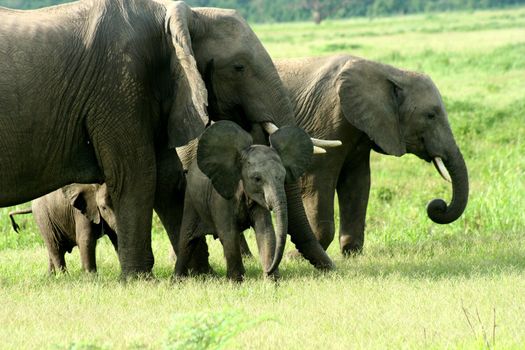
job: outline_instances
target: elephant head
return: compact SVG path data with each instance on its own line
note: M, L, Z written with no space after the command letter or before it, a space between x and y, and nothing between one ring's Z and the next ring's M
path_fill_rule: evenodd
M254 123L270 122L280 127L295 124L292 107L271 58L253 31L242 17L234 10L211 8L191 8L183 2L167 2L166 17L166 31L176 55L173 55L172 70L179 78L175 95L173 112L200 116L205 121L207 111L214 120L228 119L233 120L247 130ZM167 129L174 131L181 132L180 125L173 125ZM197 118L170 118L170 120L178 121ZM206 85L202 77L206 78Z
M244 193L248 199L260 206L274 212L276 217L276 223L275 238L277 242L274 255L273 262L266 272L270 274L278 267L283 254L286 238L288 224L287 201L285 190L285 183L295 181L301 176L308 166L311 160L312 143L307 134L299 128L293 127L282 127L270 136L271 147L260 145L253 145L252 137L235 123L227 121L220 121L209 127L200 140L197 152L198 167L208 176L217 192L225 198L229 199L233 197L241 180Z
M468 199L469 186L467 169L462 155L456 143L448 121L447 114L440 94L436 86L428 76L422 74L400 70L393 67L353 57L342 67L337 80L338 94L343 114L352 125L367 134L374 143L376 150L386 154L400 156L406 153L411 153L428 162L432 161L442 176L452 182L453 192L452 202L448 206L442 199L436 199L430 202L427 208L428 216L436 223L445 224L454 221L464 212Z
M92 222L96 224L100 224L104 220L112 230L116 231L116 219L111 200L105 183L101 185L97 184L73 184L63 187L63 193L64 195L71 205L77 209Z

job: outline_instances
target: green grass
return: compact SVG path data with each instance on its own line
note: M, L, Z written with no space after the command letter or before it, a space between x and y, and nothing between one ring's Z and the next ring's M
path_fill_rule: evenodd
M31 216L17 218L24 230L18 235L11 231L6 208L0 211L0 348L103 349L167 349L186 348L196 339L212 348L258 349L437 348L480 349L521 349L525 346L525 7L513 10L442 14L323 22L319 27L309 23L258 25L254 28L273 57L293 57L346 52L429 74L442 92L457 141L464 154L470 172L471 196L466 212L457 222L444 226L434 224L426 217L425 204L436 196L450 199L450 186L440 179L433 167L413 156L399 158L374 155L372 162L372 183L364 255L349 259L341 258L335 241L329 250L339 269L327 275L314 270L304 261L285 259L281 265L282 280L277 284L262 280L258 260L247 259L247 279L241 286L225 281L225 265L219 243L210 239L212 265L221 277L172 284L168 281L173 267L168 257L168 241L157 219L154 225L153 240L156 282L138 281L123 285L118 282L118 260L107 238L100 240L98 252L99 275L95 277L82 274L77 250L67 257L70 274L50 278L46 276L47 255ZM256 251L253 234L248 234L252 251Z

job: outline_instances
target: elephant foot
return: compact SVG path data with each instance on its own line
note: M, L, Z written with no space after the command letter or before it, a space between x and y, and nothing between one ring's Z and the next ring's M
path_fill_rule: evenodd
M209 258L208 247L204 238L201 239L199 239L188 263L187 267L191 275L207 275L214 274L214 271L209 263Z
M210 277L218 276L218 275L213 268L209 265L205 267L203 266L196 268L190 267L189 270L189 274L193 276L212 276Z
M273 272L273 273L269 275L266 273L263 274L265 280L267 280L273 282L278 282L278 281L280 278L280 274L278 269Z
M119 279L121 283L126 284L129 282L134 281L136 281L157 282L158 281L154 275L151 271L147 271L149 272L140 272L126 273L122 272Z
M244 280L244 274L239 272L235 272L233 273L227 273L227 278L231 281L237 283L242 283Z
M192 275L213 275L216 273L215 272L207 260L205 261L201 261L192 259L188 266L189 273Z
M346 257L350 257L358 255L362 253L364 243L362 239L354 239L350 236L344 236L340 237L340 245L342 254Z
M173 284L177 284L187 280L188 276L188 274L186 273L180 273L174 272L171 277L170 282Z

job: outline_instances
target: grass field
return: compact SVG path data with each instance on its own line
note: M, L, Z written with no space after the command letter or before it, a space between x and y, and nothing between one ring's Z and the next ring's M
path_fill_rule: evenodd
M293 57L346 52L429 74L440 89L446 102L452 127L469 168L471 188L470 202L464 215L455 223L445 226L433 224L426 216L425 203L436 197L450 198L450 189L431 166L413 156L398 158L374 155L372 167L372 190L367 222L365 250L362 256L344 260L334 242L328 251L339 268L327 275L316 271L305 262L285 259L281 265L282 280L277 284L262 280L257 260L247 260L247 282L236 286L222 278L189 281L173 285L168 282L173 267L168 258L168 241L156 219L153 237L157 282L136 281L124 286L118 282L119 267L116 256L107 238L100 240L98 252L99 273L97 277L82 275L77 250L67 258L70 274L46 277L47 255L32 218L18 219L25 227L19 235L12 232L6 215L9 209L0 209L0 349L159 349L195 349L220 347L239 349L378 349L393 348L524 349L525 342L525 7L511 10L468 13L454 13L324 22L320 27L309 23L258 25L254 28L273 57ZM219 242L210 240L212 265L221 276L226 273ZM253 236L249 234L250 245L255 248ZM197 339L202 346L189 346Z

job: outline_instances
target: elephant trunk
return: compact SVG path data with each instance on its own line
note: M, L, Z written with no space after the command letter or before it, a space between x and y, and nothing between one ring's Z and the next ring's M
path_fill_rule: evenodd
M266 272L269 276L277 269L282 259L286 242L288 223L288 216L286 195L285 194L284 189L274 189L266 191L265 196L267 198L267 202L271 208L275 215L275 236L276 244L272 263Z
M302 200L301 191L298 181L287 184L285 188L287 198L289 218L288 225L292 241L300 253L314 266L318 269L325 270L330 270L335 268L335 266L330 258L317 240L308 221Z
M444 161L444 165L449 173L452 183L453 193L451 202L449 205L441 199L435 199L430 202L427 207L427 213L429 218L433 221L439 224L447 224L453 222L461 216L465 209L468 201L469 190L468 171L462 155L457 147Z

